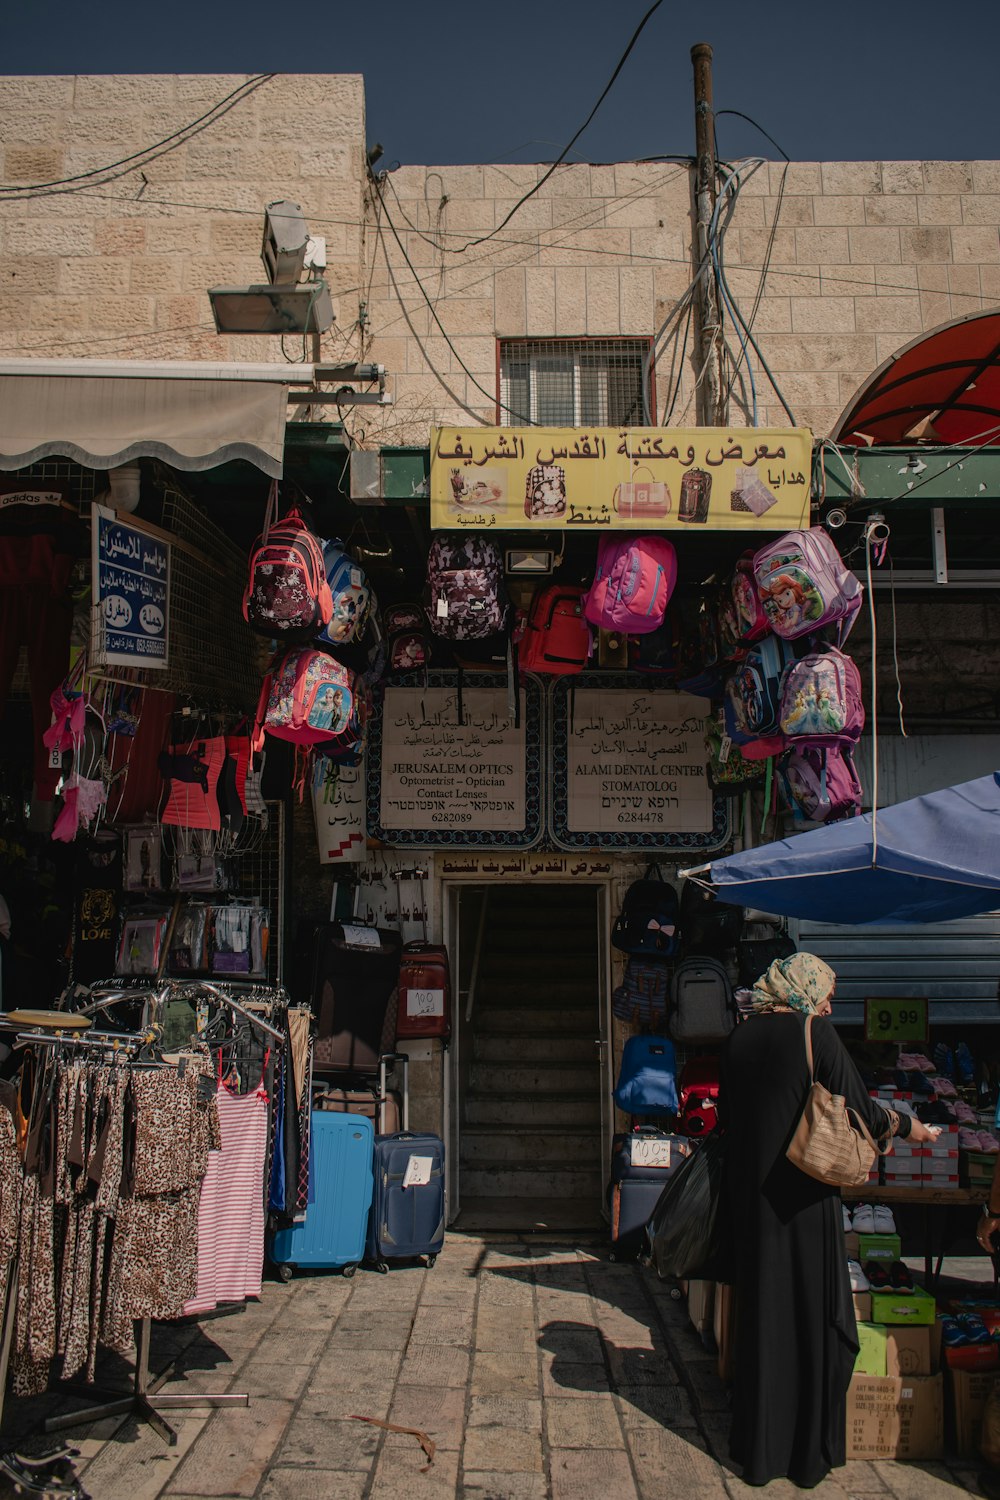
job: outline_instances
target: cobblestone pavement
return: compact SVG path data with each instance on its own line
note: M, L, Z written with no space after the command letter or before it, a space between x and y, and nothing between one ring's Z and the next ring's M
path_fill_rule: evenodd
M154 1329L153 1368L175 1354L182 1377L163 1387L163 1392L247 1391L250 1407L166 1412L178 1435L173 1448L132 1418L110 1418L67 1435L81 1451L82 1480L95 1500L153 1500L157 1497L259 1497L268 1500L722 1500L760 1493L743 1485L727 1459L727 1396L710 1355L668 1287L637 1267L609 1263L602 1246L451 1234L435 1268L404 1267L383 1276L362 1269L351 1281L334 1274L297 1277L289 1286L266 1281L261 1300L240 1310ZM947 1500L978 1490L974 1465L851 1462L812 1492L822 1500ZM75 1398L50 1395L33 1402L8 1400L3 1429L5 1441L34 1429L45 1414L71 1409ZM417 1438L356 1417L419 1429L437 1444L431 1465ZM767 1487L768 1496L797 1496L796 1487L782 1481Z

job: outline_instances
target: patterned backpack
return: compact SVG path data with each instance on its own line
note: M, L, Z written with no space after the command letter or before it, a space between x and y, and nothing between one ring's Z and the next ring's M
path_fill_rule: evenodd
M426 615L433 634L455 641L482 641L507 635L513 622L513 612L504 581L502 556L496 543L489 538L475 535L440 532L431 541L427 563Z
M326 742L332 749L335 744L345 748L355 742L354 675L349 669L325 653L304 647L285 652L265 678L260 698L252 743L255 751L263 746L265 733L304 748Z
M430 661L432 645L428 632L427 617L422 607L414 603L402 603L388 607L384 616L384 628L387 645L387 669L391 672L403 672L419 669L427 669Z
M853 660L834 646L823 651L810 653L787 667L781 683L779 727L786 740L825 749L835 745L852 746L859 740L865 721L860 675Z
M308 638L325 629L332 619L333 605L321 545L295 506L281 521L277 520L277 482L271 488L263 529L250 551L248 579L242 603L244 618L253 630L267 636L287 640Z
M677 581L677 556L673 544L668 538L658 535L603 537L599 541L595 576L584 600L584 613L589 621L598 628L624 634L644 634L654 631L663 621L666 608Z
M758 590L754 573L753 552L746 554L737 561L730 585L730 590L735 617L737 640L743 642L756 642L769 632L771 626Z
M860 608L863 590L861 584L845 566L828 532L822 526L790 532L758 551L753 558L754 579L771 629L785 640L816 632L825 625L839 623L839 644L845 640Z
M330 539L322 543L325 573L331 596L332 610L331 618L316 637L321 643L337 646L360 640L366 630L372 603L372 595L365 573L358 562L347 552L339 539Z
M739 741L766 738L779 733L779 717L782 700L781 688L787 668L793 660L791 647L775 636L765 636L726 682L726 723L730 734Z

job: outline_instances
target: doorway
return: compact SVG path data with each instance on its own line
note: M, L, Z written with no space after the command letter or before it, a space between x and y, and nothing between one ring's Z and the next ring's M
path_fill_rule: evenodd
M602 1223L609 1140L607 895L601 884L528 882L516 884L456 885L450 889L449 910L457 970L457 1003L451 1062L451 1202L457 1208L456 1227L472 1230L593 1231Z

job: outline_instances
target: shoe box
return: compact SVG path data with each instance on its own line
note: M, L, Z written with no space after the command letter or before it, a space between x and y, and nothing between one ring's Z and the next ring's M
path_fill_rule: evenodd
M861 1233L857 1236L858 1242L858 1254L852 1258L858 1259L863 1268L868 1261L873 1260L890 1263L901 1259L901 1237L897 1234L873 1234Z
M944 1444L944 1392L940 1361L940 1329L933 1324L918 1326L859 1325L862 1350L847 1395L847 1459L870 1459L933 1460L942 1456Z
M936 1375L941 1367L941 1330L938 1324L911 1326L866 1322L858 1325L859 1351L855 1365L855 1373L891 1377Z
M902 1291L890 1289L872 1291L872 1322L889 1325L935 1325L936 1311L935 1298L916 1286L912 1291Z
M996 1370L969 1371L950 1367L947 1372L950 1443L961 1457L978 1458L982 1422L987 1399L997 1379Z

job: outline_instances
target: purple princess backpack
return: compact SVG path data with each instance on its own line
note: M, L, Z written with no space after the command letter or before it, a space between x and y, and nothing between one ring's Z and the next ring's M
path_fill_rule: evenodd
M823 651L809 653L786 667L781 684L778 726L786 741L799 745L809 745L827 748L835 745L851 747L859 740L865 721L860 675L854 660L832 645Z
M762 605L770 626L776 635L788 640L812 633L831 623L839 623L839 644L846 640L861 604L863 586L846 567L827 531L820 526L790 532L759 550L753 558L753 574Z

